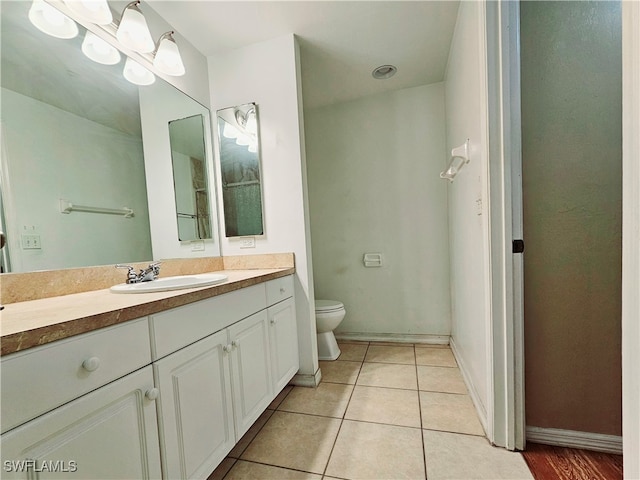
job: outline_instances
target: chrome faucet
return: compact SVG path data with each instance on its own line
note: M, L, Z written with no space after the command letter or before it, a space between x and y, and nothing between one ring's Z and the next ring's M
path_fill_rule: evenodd
M160 271L160 266L161 262L154 262L149 264L147 268L141 269L137 274L132 266L128 265L117 264L115 267L118 268L128 268L126 284L131 284L152 281L159 275Z

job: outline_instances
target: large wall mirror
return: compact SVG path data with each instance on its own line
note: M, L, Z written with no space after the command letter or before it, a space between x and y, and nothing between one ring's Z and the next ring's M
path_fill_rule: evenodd
M259 120L257 104L253 103L217 110L219 136L219 142L225 230L226 237L264 235L260 162Z
M86 32L82 26L77 37L66 40L51 37L37 30L27 19L31 1L0 2L2 59L1 148L2 173L0 187L2 213L0 229L7 235L7 246L3 251L3 271L22 272L143 261L168 257L164 250L156 248L156 239L151 236L156 206L150 211L148 193L155 188L174 205L168 121L200 116L199 122L187 125L195 128L198 148L202 147L205 132L207 152L203 156L176 146L176 151L208 163L205 173L213 174L210 147L210 117L207 109L160 78L152 85L137 87L123 78L124 54L117 65L100 65L86 58L80 49ZM209 209L209 222L202 220L198 238L215 235L215 196L207 188L207 199L198 201ZM61 214L61 199L74 204L113 210L114 214L77 211ZM168 112L175 106L176 113L168 115L160 126L148 136L143 119L152 117L160 110ZM166 156L149 168L148 146L163 144ZM166 168L169 186L164 187L155 177ZM169 215L176 230L176 212ZM119 215L125 207L133 215ZM205 176L205 184L214 185L213 180ZM170 240L177 244L177 233L173 233ZM220 255L212 250L208 255Z

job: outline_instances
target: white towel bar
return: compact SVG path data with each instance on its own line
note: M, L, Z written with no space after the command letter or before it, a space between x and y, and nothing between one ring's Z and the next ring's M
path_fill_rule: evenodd
M60 212L67 215L73 211L78 211L90 213L96 213L120 215L124 216L126 218L132 218L134 215L134 211L128 207L124 207L119 209L98 207L79 205L76 204L64 199L60 199Z

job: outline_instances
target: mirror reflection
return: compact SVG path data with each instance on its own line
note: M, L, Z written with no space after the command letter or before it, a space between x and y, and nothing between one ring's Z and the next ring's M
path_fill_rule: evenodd
M211 226L208 197L209 199L204 136L204 119L201 114L169 122L169 130L176 205L179 241L187 241L211 238Z
M219 134L219 141L225 230L226 237L264 235L263 222L259 144L259 121L257 104L250 103L217 111Z
M145 171L145 157L148 143L166 142L167 174L171 183L171 164L167 122L201 112L195 108L169 116L163 121L162 135L166 140L154 137L143 142L141 114L151 117L160 109L169 110L181 104L199 104L158 77L153 86L139 87L125 80L122 73L126 58L123 54L116 65L105 65L89 60L82 52L82 45L87 37L84 27L73 39L54 38L36 29L27 19L31 2L0 2L1 38L2 108L0 193L1 197L0 228L7 236L7 244L2 251L5 265L15 272L149 261L157 255L169 258L166 253L153 251L147 189L149 174L164 169L164 165L155 165L152 171ZM100 210L133 210L133 216L115 215L75 210L67 214L62 213L61 199L73 204L96 207ZM154 94L152 107L141 104L142 96L157 88L164 93ZM174 202L168 187L162 194ZM209 210L215 209L215 203L206 202ZM206 225L201 225L201 232L206 232Z

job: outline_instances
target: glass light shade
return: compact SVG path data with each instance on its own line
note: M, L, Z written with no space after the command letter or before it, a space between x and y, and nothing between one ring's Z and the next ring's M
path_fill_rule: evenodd
M248 147L248 151L253 153L257 153L257 144L255 143L251 143Z
M155 75L137 62L128 57L127 56L123 72L124 77L130 82L134 84L144 86L153 84L155 81Z
M106 0L64 0L69 9L81 18L95 24L104 25L109 25L113 20L112 14Z
M52 6L42 0L34 0L29 12L28 17L32 24L41 31L56 38L69 39L78 36L78 28L75 22Z
M256 113L254 109L252 109L247 112L245 117L246 121L245 122L245 130L249 133L255 135L257 132L257 122Z
M145 19L143 14L137 7L138 2L131 2L125 9L116 32L116 36L119 42L124 46L140 53L148 53L153 51L155 46Z
M106 65L114 65L119 63L121 59L120 54L117 49L112 46L108 43L91 32L87 31L81 47L83 53L92 60L98 63Z
M247 146L251 144L251 140L249 136L241 133L236 139L236 144L242 146Z
M240 133L234 126L227 122L226 121L224 127L222 135L226 138L237 138Z
M181 76L185 74L185 68L177 45L172 36L172 32L168 32L161 37L153 62L155 67L160 71L166 74L174 76Z

